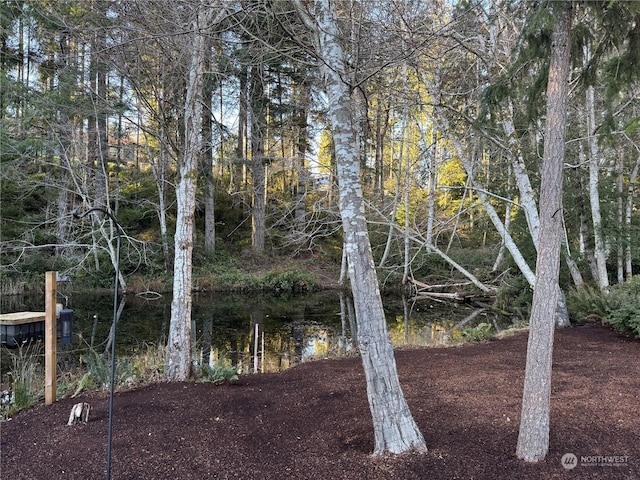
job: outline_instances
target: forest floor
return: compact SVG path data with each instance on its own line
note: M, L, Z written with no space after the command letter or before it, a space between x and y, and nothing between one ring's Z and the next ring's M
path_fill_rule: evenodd
M404 394L427 442L428 452L381 457L372 456L373 434L361 362L356 358L310 361L280 373L242 376L237 382L217 386L209 383L161 383L134 390L115 392L111 474L114 479L188 480L193 479L472 479L636 479L640 478L640 414L640 344L601 326L591 325L557 330L554 354L550 447L546 460L530 465L515 457L527 340L527 332L485 343L446 348L401 349L395 353ZM108 394L95 392L24 410L1 425L1 478L16 480L99 479L106 474ZM67 426L70 409L77 401L91 404L89 423ZM569 452L577 456L573 469L564 468L560 459Z

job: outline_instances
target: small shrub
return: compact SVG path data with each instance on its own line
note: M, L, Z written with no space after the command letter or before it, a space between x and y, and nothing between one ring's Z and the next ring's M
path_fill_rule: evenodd
M277 270L268 272L263 276L262 281L264 288L275 293L298 293L307 292L314 289L316 285L313 275L308 272L297 269L291 269L287 270Z
M492 332L493 326L489 323L483 322L473 327L469 327L464 329L462 333L463 336L466 341L475 342L479 342L484 341L492 337Z
M630 334L637 338L640 338L640 277L636 276L623 284L612 287L608 299L609 311L603 320L604 323L612 325L619 333Z
M81 381L87 386L91 386L91 379L98 388L109 388L111 380L111 363L106 355L101 355L94 349L90 348L86 355L82 355L81 359L87 366L88 372L84 375L89 377ZM133 374L132 370L131 359L127 358L116 358L114 382L115 386L125 386L129 388ZM76 394L80 392L76 388Z
M225 359L221 358L213 363L212 365L207 364L203 364L201 368L202 377L201 378L201 382L221 383L225 381L238 381L237 368L233 366Z
M166 354L166 349L162 344L144 343L136 349L136 353L130 359L130 369L134 374L126 380L129 386L140 385L144 385L164 380L164 365Z
M90 378L97 386L104 388L109 387L110 377L110 365L106 358L98 353L95 349L91 348L87 354L81 356L81 360L87 367L88 371L83 377L82 383L87 384Z
M13 404L6 405L8 411L3 413L3 415L10 415L14 412L32 405L38 401L41 396L44 389L44 374L41 361L43 346L42 342L33 342L19 346L16 353L10 352L11 358L11 369L8 373L12 380Z
M610 310L609 299L602 291L595 287L585 285L584 287L570 290L567 295L567 305L569 312L571 318L577 321L581 321L588 318L595 318L599 320L607 316Z

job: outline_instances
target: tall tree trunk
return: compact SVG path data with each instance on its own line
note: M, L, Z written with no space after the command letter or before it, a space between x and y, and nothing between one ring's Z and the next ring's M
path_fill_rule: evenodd
M108 178L107 174L108 158L107 114L106 109L107 93L106 82L107 68L101 57L106 49L106 36L104 27L97 26L95 30L91 42L90 81L91 90L90 94L92 112L88 118L89 163L94 184L94 199L93 206L105 209L109 209L108 194ZM95 15L104 20L107 14L107 3L103 0L97 0L93 6Z
M201 151L202 145L200 133L202 125L203 66L206 49L202 30L208 26L212 10L199 3L191 27L193 33L192 54L189 68L184 113L184 130L185 134L183 155L179 167L180 176L176 194L177 208L175 239L173 294L165 370L166 377L171 381L185 381L191 374L191 353L192 261L195 201L198 157Z
M173 263L169 250L169 237L167 223L167 165L167 148L165 140L165 136L164 127L162 127L160 133L160 149L157 160L155 159L148 144L147 146L151 167L153 172L158 194L158 204L157 211L161 235L161 241L164 260L165 270L170 273Z
M625 276L624 271L624 227L624 208L623 204L624 184L623 176L624 174L624 158L622 152L619 152L617 166L617 223L618 227L617 238L617 280L618 284L624 283Z
M538 210L536 203L534 190L531 184L529 176L525 164L523 151L516 133L513 121L513 108L511 104L509 106L509 118L503 122L503 129L508 138L508 144L512 151L511 160L514 174L520 195L520 204L522 205L532 241L537 250L540 225Z
M231 172L232 181L230 187L232 198L232 207L237 208L244 204L243 199L241 195L245 169L245 162L247 157L246 146L246 130L248 114L247 91L247 74L246 67L242 67L242 71L239 74L239 93L238 108L239 106L238 119L237 141L235 159L231 167Z
M600 289L606 292L609 288L609 284L606 260L606 253L602 230L602 222L600 206L599 183L599 153L596 136L595 113L595 90L593 86L589 85L586 90L586 109L587 131L589 150L589 194L593 227L594 243L594 253L597 271L597 276L595 279ZM590 60L591 56L589 45L584 45L584 62L586 63Z
M516 455L525 461L536 462L545 458L549 444L549 425L554 322L559 294L558 278L559 274L562 233L562 191L568 87L570 67L571 2L555 2L552 7L556 21L553 27L551 54L547 91L547 110L543 159L541 177L540 206L540 229L535 283L530 325L520 426Z
M375 155L374 178L374 195L381 205L384 205L384 150L385 140L388 124L389 126L389 110L387 107L383 112L381 100L379 98L376 112L375 133Z
M264 106L264 67L260 63L251 67L251 147L253 190L252 221L252 247L255 252L260 253L264 251L265 239L266 190L266 169L264 153L264 139L266 124L266 114Z
M500 248L492 269L492 272L497 272L502 264L504 259L506 248L504 240L502 240ZM504 225L505 231L510 232L510 227L512 212L512 202L507 202L505 206L505 216ZM513 180L512 167L509 165L507 175L507 195L511 195L513 187Z
M330 0L315 0L316 25L310 18L299 0L296 5L306 23L317 33L317 51L328 98L329 116L332 125L338 171L341 212L349 274L353 292L358 329L358 341L365 373L368 398L374 426L375 440L374 454L399 453L412 449L427 451L425 442L411 414L400 385L391 342L388 333L368 234L360 175L360 152L353 120L349 87L343 80L347 78L344 53L339 43L340 35L337 24L334 1Z
M633 206L634 193L638 176L638 172L640 168L640 156L638 156L629 180L628 193L626 202L624 227L626 243L625 258L625 269L626 279L630 280L633 275L632 264L632 253L631 230L631 225Z
M403 158L403 143L401 140L400 145L400 151L398 155L398 162L396 172L396 180L392 206L390 212L389 218L392 220L389 223L389 229L384 251L378 264L380 268L384 266L391 252L393 241L395 237L395 224L400 203L401 188L402 182ZM395 142L391 141L391 157L394 158L396 157L394 149Z
M299 96L296 119L297 127L296 155L298 164L297 169L296 203L295 212L295 223L297 231L303 231L306 223L306 193L308 178L308 171L306 165L306 155L309 143L308 115L310 106L310 86L307 81L303 79L298 86Z
M426 232L427 252L431 251L429 246L433 244L433 235L435 212L435 204L437 192L437 168L440 152L438 122L433 122L432 129L432 136L431 155L429 155L429 165L428 169L429 175L429 188L428 207ZM434 100L437 105L440 100L440 72L437 68L433 81L433 90ZM448 251L455 234L455 228L452 233L447 251ZM463 198L460 208L463 209L464 200ZM458 223L459 216L456 220Z
M204 69L203 94L203 102L204 106L202 118L202 134L204 143L202 154L203 162L202 166L204 183L204 201L205 237L204 241L205 251L210 256L215 253L215 210L213 164L213 140L212 117L213 85L213 76L210 72L210 68L211 62L209 58L212 53L210 46L210 40L206 40L205 47Z

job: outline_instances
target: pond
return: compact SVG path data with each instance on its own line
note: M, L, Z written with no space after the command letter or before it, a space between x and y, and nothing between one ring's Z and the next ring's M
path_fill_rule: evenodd
M324 291L319 293L286 297L278 297L253 293L245 294L209 293L195 295L192 316L192 338L194 363L210 363L220 358L226 358L242 372L277 372L309 359L347 355L355 350L357 335L351 300L344 292ZM483 322L491 324L497 329L501 328L500 319L488 310L476 310L466 305L437 303L424 300L414 302L398 296L385 296L383 300L390 337L394 346L445 346L461 340L463 330ZM57 346L59 361L72 363L91 348L98 352L107 351L113 315L113 297L109 295L66 293L62 289L59 293L59 300L64 307L73 309L74 315L71 344ZM148 298L126 295L117 330L117 355L128 355L150 346L166 344L170 320L171 296ZM4 297L2 303L2 312L27 310L42 311L44 300L38 297Z

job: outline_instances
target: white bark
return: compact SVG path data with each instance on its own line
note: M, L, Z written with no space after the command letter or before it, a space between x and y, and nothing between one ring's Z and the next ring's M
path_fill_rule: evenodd
M504 240L503 240L498 253L496 259L492 268L492 272L496 272L501 266L504 259L506 248ZM510 231L511 218L512 212L512 202L507 202L505 208L505 212L504 227L506 231ZM507 175L508 175L507 182L507 190L509 195L513 187L513 181L512 168L509 168Z
M633 207L634 193L638 176L638 172L640 168L640 156L637 157L636 163L633 169L629 180L628 193L625 211L626 252L625 253L625 267L626 279L630 280L633 275L632 268L632 256L631 233L631 223Z
M624 283L624 235L623 237L624 225L623 220L624 216L623 195L624 191L623 182L623 158L621 154L619 154L618 162L617 183L617 220L619 228L619 234L617 240L617 278L618 284Z
M472 160L466 156L462 147L457 138L450 136L450 140L462 161L470 183L476 191L491 221L503 240L506 247L523 275L531 287L535 286L536 279L535 274L524 258L517 245L504 225L495 209L489 200L484 187L475 179L474 172L474 168Z
M606 253L602 230L602 223L600 206L599 185L599 153L596 135L595 108L595 92L594 87L590 85L586 89L587 130L589 149L589 192L594 240L594 253L597 271L597 276L595 279L600 289L608 292L609 284L606 260ZM584 46L584 63L588 62L591 58L591 53L588 45Z
M329 116L332 125L338 173L340 198L339 202L344 234L344 242L358 325L358 343L363 363L367 387L367 393L374 426L375 440L374 454L399 453L412 449L426 451L425 441L412 416L400 385L391 342L388 333L366 223L363 194L360 181L359 147L353 122L349 86L342 80L347 78L344 53L339 41L341 37L337 24L336 7L333 0L315 0L315 22L310 18L301 1L297 0L296 5L302 17L316 34L316 48L328 98Z
M197 12L192 22L191 29L193 33L192 53L187 86L184 117L185 139L182 162L179 167L180 176L176 193L177 209L174 260L173 297L171 308L171 317L165 364L165 376L172 381L185 381L191 374L191 352L192 262L195 202L198 157L202 147L201 129L203 108L202 103L203 63L205 52L205 43L202 30L210 25L212 8L205 8L201 2L197 7Z
M396 219L400 199L401 187L402 156L402 141L401 144L401 148L398 161L396 183L390 218L394 220ZM394 227L393 223L390 224L384 251L379 263L379 267L384 267L391 250L393 239ZM394 152L393 150L394 146L392 141L392 149L391 156L394 157Z
M403 109L403 130L401 142L401 146L400 163L404 157L405 168L404 175L405 180L404 185L404 263L402 284L406 285L409 279L411 261L409 232L410 224L410 209L411 175L410 140L410 128L409 124L410 118L408 102L407 66L405 61L402 72L404 81L403 89L405 94ZM429 239L431 234L428 228L427 234Z
M522 153L522 149L517 138L511 115L508 119L503 122L503 128L508 138L508 143L514 153L511 157L514 174L520 195L520 205L523 207L532 240L536 249L538 248L538 242L540 223L534 191L529 178ZM509 109L512 110L511 104Z

